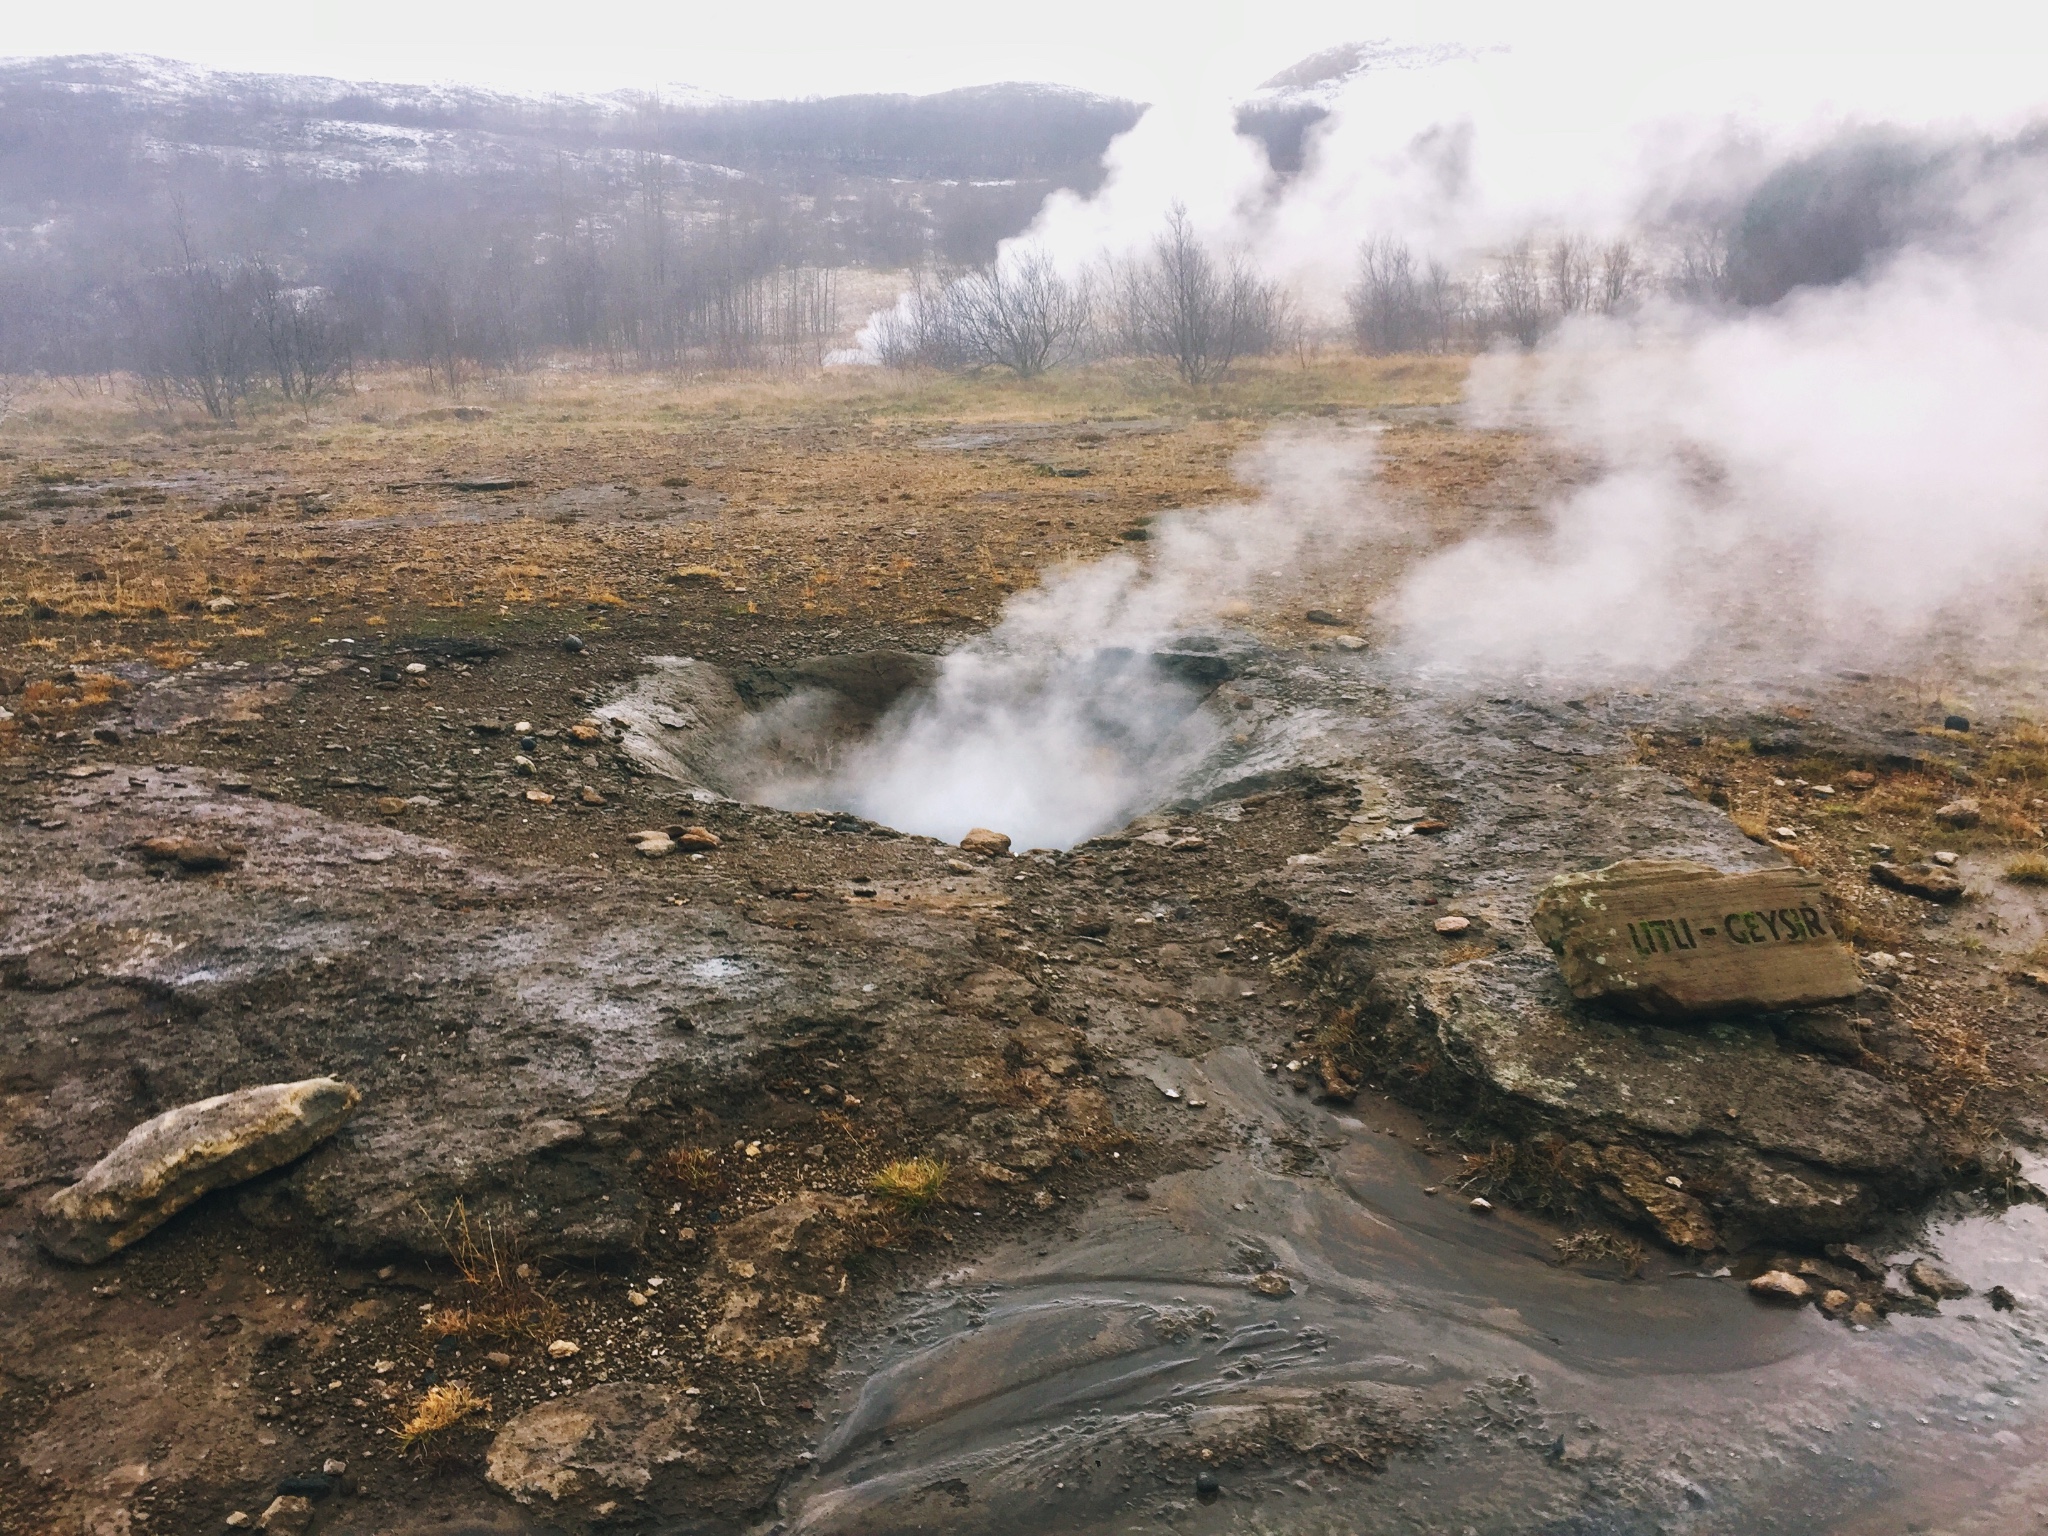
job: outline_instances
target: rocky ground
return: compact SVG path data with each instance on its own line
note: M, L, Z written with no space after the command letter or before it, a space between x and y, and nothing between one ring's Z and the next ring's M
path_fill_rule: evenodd
M1306 617L1317 606L1366 634L1371 572L1331 571L1198 639L1229 660L1205 681L1226 742L1151 815L1065 853L972 851L834 813L777 811L719 794L705 742L800 681L833 688L854 730L1050 561L1139 545L1152 511L1226 497L1229 456L1289 412L1379 424L1388 486L1435 536L1523 515L1562 469L1513 435L1465 433L1440 414L1455 374L1401 362L1266 379L1196 403L1097 379L1098 397L737 385L664 392L605 385L479 409L380 396L329 422L199 431L54 415L11 443L3 499L0 1030L0 1513L11 1530L196 1531L271 1515L336 1531L753 1528L812 1466L864 1444L835 1371L898 1325L899 1297L1004 1242L1057 1246L1107 1203L1148 1211L1155 1182L1260 1145L1290 1179L1333 1177L1314 1136L1263 1125L1233 1072L1401 1136L1431 1200L1522 1210L1555 1264L1794 1273L1880 1319L1935 1308L1941 1287L1884 1264L1930 1199L2034 1199L2010 1152L2038 1138L2048 1003L2034 868L2048 749L2011 704L1920 693L1907 680L1840 677L1759 694L1443 699ZM1573 1002L1528 921L1551 876L1647 853L1742 869L1797 863L1824 879L1867 984L1840 1006L1704 1026L1650 1024ZM150 1115L233 1088L332 1074L363 1096L341 1133L296 1163L206 1198L103 1265L55 1263L30 1230L42 1204ZM1394 1392L1234 1421L1202 1454L1161 1452L1175 1488L1221 1467L1327 1465L1366 1478L1439 1435L1439 1409ZM1247 1251L1230 1285L1282 1297L1305 1282L1272 1250ZM917 1526L892 1504L868 1528Z

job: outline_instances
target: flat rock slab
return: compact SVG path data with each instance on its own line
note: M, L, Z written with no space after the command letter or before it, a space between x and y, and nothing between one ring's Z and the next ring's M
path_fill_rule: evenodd
M509 1421L497 1434L487 1454L485 1476L490 1483L522 1504L570 1505L589 1500L643 1497L660 1469L681 1462L695 1466L700 1460L693 1432L698 1415L697 1403L679 1390L638 1383L610 1383L533 1406Z
M1434 972L1415 991L1413 1011L1389 1024L1390 1032L1418 1037L1393 1041L1408 1060L1429 1063L1429 1079L1445 1092L1455 1083L1499 1121L1608 1147L1625 1142L1654 1152L1654 1164L1618 1166L1607 1154L1588 1175L1596 1185L1615 1184L1676 1246L1698 1246L1683 1229L1701 1215L1727 1233L1806 1241L1844 1240L1939 1183L1942 1153L1934 1130L1900 1089L1867 1073L1780 1049L1771 1032L1732 1024L1680 1029L1600 1018L1575 1006L1541 951L1530 950ZM1698 1211L1661 1211L1646 1199L1670 1175L1703 1202Z
M130 1244L209 1191L236 1184L296 1159L339 1129L361 1101L356 1089L329 1076L294 1082L263 1085L177 1107L139 1125L77 1183L51 1197L44 1206L37 1232L44 1246L56 1257L84 1264L97 1263Z
M1809 1007L1854 996L1861 986L1853 952L1834 931L1820 881L1804 871L1787 868L1728 874L1683 859L1628 860L1554 880L1538 897L1533 915L1535 931L1554 951L1575 998L1606 999L1647 1017L1676 1019Z

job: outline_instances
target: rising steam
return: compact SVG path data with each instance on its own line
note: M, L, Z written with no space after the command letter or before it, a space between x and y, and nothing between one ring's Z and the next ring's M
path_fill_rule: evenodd
M1289 580L1311 548L1324 560L1387 527L1370 486L1373 452L1369 435L1278 433L1237 467L1239 478L1259 490L1256 500L1163 517L1143 550L1066 568L1012 601L997 628L946 656L935 687L890 715L824 774L785 777L753 789L756 799L792 807L834 804L904 830L955 840L975 825L1007 832L1017 847L1063 847L1120 824L1146 808L1217 745L1219 729L1202 705L1203 691L1157 657L1211 642L1232 609Z

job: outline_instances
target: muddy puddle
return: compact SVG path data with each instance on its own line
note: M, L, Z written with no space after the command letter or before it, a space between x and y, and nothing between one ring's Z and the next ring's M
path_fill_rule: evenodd
M2048 1505L2036 1474L2048 1346L2031 1319L2048 1241L2048 1213L2033 1205L1937 1221L1927 1241L1980 1292L2003 1283L2022 1300L2008 1315L1973 1297L1930 1319L1897 1316L1868 1332L1755 1304L1739 1283L1656 1259L1636 1281L1552 1263L1553 1229L1511 1213L1475 1214L1414 1146L1416 1125L1310 1106L1234 1047L1200 1060L1155 1062L1235 1143L1208 1167L1170 1175L1083 1212L1065 1240L1007 1245L905 1297L887 1330L847 1355L811 1469L790 1487L782 1509L789 1532L1419 1531L1468 1533L2021 1531L2042 1525Z

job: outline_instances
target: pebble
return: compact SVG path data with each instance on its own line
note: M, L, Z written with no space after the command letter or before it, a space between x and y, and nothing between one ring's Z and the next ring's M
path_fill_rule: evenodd
M605 797L593 787L585 786L580 790L579 798L583 804L591 806L602 806L607 803Z
M1944 804L1933 813L1935 820L1945 826L1957 829L1966 829L1976 826L1981 819L1981 804L1976 798L1964 796Z
M1343 621L1335 614L1327 610L1319 608L1309 608L1304 615L1305 620L1312 624L1331 627L1341 626Z
M1954 852L1945 850L1932 853L1930 857L1935 864L1950 868L1954 867L1959 861L1959 855Z
M1367 642L1361 637L1351 634L1341 634L1335 637L1335 643L1340 649L1350 652L1360 651L1367 648Z
M513 724L512 729L515 734L523 736L530 735L534 729L533 724L526 720L519 720Z
M1857 1301L1849 1311L1847 1319L1852 1327L1869 1328L1875 1326L1881 1319L1881 1314L1867 1301Z
M1453 935L1465 932L1472 926L1470 920L1464 916L1448 915L1436 919L1433 926L1437 933L1445 935Z
M417 676L425 673L428 669L427 664L420 662L411 662L405 667L405 671L409 674Z
M238 1528L246 1526L250 1523L250 1518L246 1511L236 1510L226 1516L224 1524L232 1528Z
M553 804L555 797L547 792L535 789L526 791L524 799L531 803L541 805Z
M327 1458L322 1465L322 1471L324 1475L337 1478L345 1475L348 1469L348 1462L339 1458Z
M1747 1284L1751 1294L1763 1300L1795 1304L1802 1303L1811 1297L1812 1288L1807 1281L1786 1271L1770 1270L1755 1277Z
M487 1364L498 1370L505 1370L510 1369L513 1363L512 1356L508 1353L500 1351L493 1351L487 1353L484 1357Z
M577 636L572 634L564 637L561 648L568 654L579 654L585 650L585 643Z
M721 840L717 834L702 826L688 826L672 837L676 845L693 850L710 850L721 847Z
M644 858L661 858L673 853L676 848L676 843L664 834L645 838L636 843L636 849Z
M533 760L522 753L514 757L513 766L518 773L525 775L534 775L537 771L537 766Z
M647 1307L650 1303L650 1298L644 1293L638 1290L628 1290L627 1299L630 1305L636 1309Z
M580 1344L564 1339L557 1339L546 1345L546 1352L551 1358L559 1360L571 1358L580 1352Z
M394 796L381 796L374 802L379 815L394 817L403 815L407 809L406 799Z
M1987 1298L1995 1311L2008 1312L2016 1309L2016 1299L2011 1291L2003 1285L1994 1285L1987 1293Z
M1877 782L1877 776L1867 771L1859 770L1852 770L1842 775L1843 782L1852 789L1865 790L1874 787Z
M1260 1294L1270 1297L1285 1297L1293 1294L1294 1288L1291 1282L1286 1276L1274 1271L1267 1271L1256 1276L1251 1283L1251 1288Z
M1005 855L1010 851L1011 840L1008 835L990 829L977 827L972 829L961 838L958 846L965 852Z
M1220 1495L1220 1482L1213 1473L1204 1472L1197 1475L1195 1482L1195 1490L1197 1498L1206 1501L1213 1500Z
M1956 714L1950 714L1944 717L1943 728L1950 731L1959 732L1968 732L1970 728L1970 722L1967 717Z
M1494 1208L1491 1202L1483 1197L1474 1197L1470 1202L1470 1209L1477 1214L1486 1214L1491 1212Z
M1971 1287L1940 1265L1923 1257L1910 1265L1906 1273L1909 1283L1921 1294L1938 1299L1956 1299L1971 1294Z

